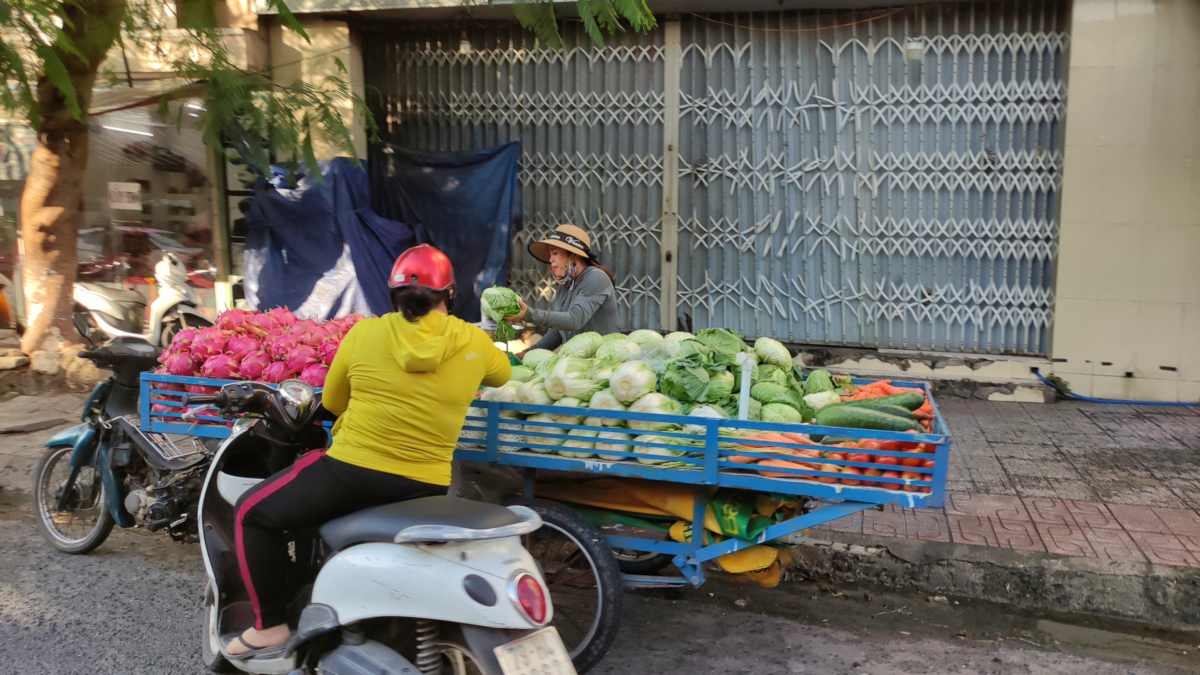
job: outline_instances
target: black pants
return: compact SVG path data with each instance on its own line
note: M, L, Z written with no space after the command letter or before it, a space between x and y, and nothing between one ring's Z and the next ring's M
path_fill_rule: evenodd
M256 628L262 629L286 623L287 592L284 571L287 559L285 530L318 526L330 520L368 507L447 493L448 487L419 482L397 475L359 467L325 456L324 451L313 451L300 458L291 466L263 481L247 492L238 502L235 528L238 563L257 619Z

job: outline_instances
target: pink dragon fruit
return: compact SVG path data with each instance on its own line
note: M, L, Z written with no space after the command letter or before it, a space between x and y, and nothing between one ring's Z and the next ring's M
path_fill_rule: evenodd
M333 337L333 335L328 324L316 325L308 331L307 335L303 339L303 343L314 347L318 347Z
M323 364L327 366L331 366L340 346L340 342L333 340L329 340L320 345L317 349L318 357Z
M246 318L246 325L248 332L261 336L265 336L278 327L278 324L273 316L267 313L255 313Z
M227 333L215 327L202 329L197 335L191 346L191 350L197 357L204 358L212 357L225 351L229 337Z
M307 366L299 376L301 380L316 388L323 388L329 369L325 365L318 363L314 363Z
M216 327L228 331L237 333L246 331L249 326L249 318L253 313L244 310L236 309L231 309L224 312L217 318Z
M299 372L303 370L309 364L318 362L317 351L316 349L307 345L298 345L289 351L284 361L284 363L288 370Z
M280 362L273 362L264 369L260 380L267 383L280 383L295 378L296 373L287 369L284 363Z
M264 351L261 350L242 358L240 365L240 372L243 378L250 380L259 380L262 376L264 370L271 362L269 355Z
M188 328L177 333L169 345L169 351L185 351L189 349L200 331L193 328Z
M298 339L294 336L290 335L283 335L276 339L267 341L266 346L268 353L272 356L273 360L281 361L287 358L288 354L296 347L300 344Z
M164 363L164 369L167 374L177 376L191 376L195 374L199 365L191 354L187 353L173 353Z
M320 324L310 319L299 319L289 327L288 332L293 335L302 336Z
M230 380L239 378L239 360L233 354L218 354L207 359L201 368L201 372L203 376L223 380Z
M200 385L193 385L195 384L186 386L187 393L191 394L208 395L214 395L219 391L219 387Z
M270 310L269 313L279 326L284 327L292 326L298 319L285 307L280 307Z
M173 412L173 406L169 406L160 404L155 404L151 406L152 412L162 413L166 413Z
M240 360L261 350L261 346L258 340L248 335L236 335L229 340L227 347L227 352L234 355Z

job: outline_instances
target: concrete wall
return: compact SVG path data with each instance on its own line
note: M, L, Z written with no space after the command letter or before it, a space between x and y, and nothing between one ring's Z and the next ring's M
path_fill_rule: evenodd
M273 20L270 29L270 50L274 81L280 83L290 83L300 80L319 87L325 78L333 76L349 80L354 93L362 97L364 93L361 50L345 22L330 21L315 17L301 17L300 21L312 43L307 43L300 35L282 28L277 20ZM319 159L325 159L346 154L335 145L327 142L314 142L314 150ZM352 137L360 158L366 158L366 138L364 130L356 121L352 129ZM349 101L339 107L343 119L351 119L352 110ZM335 58L340 59L350 73L339 73Z
M1196 401L1200 396L1200 0L1075 0L1072 19L1056 312L1052 345L1053 369L1078 393L1097 397Z

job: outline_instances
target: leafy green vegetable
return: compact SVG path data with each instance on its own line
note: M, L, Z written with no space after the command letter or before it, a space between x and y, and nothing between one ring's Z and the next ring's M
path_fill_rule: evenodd
M610 379L610 385L613 396L619 401L627 404L635 401L657 388L657 375L652 367L641 361L630 361L619 366Z
M627 338L640 346L644 344L661 342L663 339L662 335L655 331L643 329L631 332Z
M512 375L510 378L510 382L526 382L535 377L535 372L532 368L525 366L514 366L512 369Z
M588 408L596 410L621 411L626 411L626 406L616 399L608 388L595 393L588 404ZM624 426L625 420L613 418L590 417L585 420L585 424L592 426L600 426L617 427Z
M531 405L551 405L553 401L547 393L541 378L536 378L522 384L519 388L516 395L516 403Z
M611 460L620 460L624 457L617 455L603 455L601 451L620 452L635 452L631 444L618 442L632 440L633 436L631 434L618 432L609 432L605 431L598 434L594 448L600 458Z
M692 446L688 445L684 439L672 437L666 437L654 435L639 435L634 440L639 442L678 446L678 449L672 448L637 446L633 448L633 452L647 457L640 456L636 458L638 462L650 465L664 464L671 458L686 456Z
M661 385L661 392L680 401L697 402L704 402L709 380L709 372L704 366L691 359L676 359L668 361Z
M497 327L494 334L494 339L499 342L508 342L516 337L517 332L513 326L504 319L510 316L514 316L520 313L520 307L518 295L510 289L499 287L492 287L483 291L480 300L481 310L483 314L497 323Z
M737 354L749 349L739 334L725 329L717 328L702 329L697 334L696 339L713 350L713 362L728 366L736 365Z
M543 422L555 422L555 415L545 414L537 414L527 417L523 429L529 443L554 446L562 445L565 439L559 438L549 438L532 434L538 433L562 433L563 430L556 427L550 427L530 423ZM538 453L553 453L553 450L537 448L529 448Z
M572 397L563 397L551 404L556 407L571 408L584 408L583 403L580 399ZM563 424L580 424L584 417L580 415L570 414L553 414L553 421Z
M834 391L823 391L805 395L803 398L804 402L813 410L819 410L826 406L840 403L841 399L839 395Z
M599 333L593 332L584 332L573 337L564 344L562 346L559 351L559 357L566 356L584 358L591 358L595 355L598 348L603 344L603 340Z
M665 336L664 340L669 341L680 341L692 339L695 339L695 335L684 331L676 331L678 332L673 332Z
M722 403L722 408L729 414L731 418L737 418L739 410L739 395L734 395ZM754 398L749 398L748 413L747 419L751 421L761 421L761 410L762 404Z
M522 359L523 365L529 368L537 369L539 365L548 360L555 358L555 354L552 351L544 349L534 349L528 351Z
M593 363L590 359L561 356L550 373L546 376L545 383L546 392L551 398L556 400L566 397L572 397L584 400L590 399L594 393L603 388L603 382L591 379L591 374Z
M628 339L628 336L622 333L609 333L611 334L604 335L602 339L606 343L611 341Z
M762 407L761 416L763 422L800 424L802 421L802 414L790 405L779 403L768 403Z
M640 359L642 355L642 349L638 344L626 339L604 342L595 352L595 358L609 363L617 364Z
M702 400L708 403L716 403L723 400L732 393L734 385L734 377L728 370L722 370L711 375Z
M682 410L678 401L662 394L652 392L644 395L629 406L629 412L665 415L682 415ZM675 425L670 422L644 421L629 420L629 428L640 431L663 431L671 428Z
M773 339L766 337L761 337L755 342L754 350L758 358L761 363L775 365L790 370L792 365L790 353L781 343Z
M591 430L579 429L573 429L567 434L569 438L561 445L562 449L558 454L567 457L581 459L589 458L595 456L594 452L590 452L595 449L596 444L594 440L597 436L599 432Z
M829 372L823 369L818 369L809 374L804 383L804 390L805 394L813 394L821 392L829 392L834 391L835 387Z
M791 383L791 379L790 368L786 369L774 365L764 364L759 367L759 374L758 378L753 380L754 383L763 382L771 382L785 387L789 387Z

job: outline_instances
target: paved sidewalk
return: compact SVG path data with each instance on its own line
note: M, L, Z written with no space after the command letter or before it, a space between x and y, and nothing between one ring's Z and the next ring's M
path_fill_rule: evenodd
M70 394L51 396L23 396L0 403L0 489L28 492L33 471L44 452L44 443L58 431L76 424L87 396Z
M1200 414L1193 408L1140 407L1063 402L1047 405L949 399L939 402L953 435L947 504L943 510L888 507L831 523L825 529L877 538L884 547L888 538L957 543L1122 561L1200 567Z

